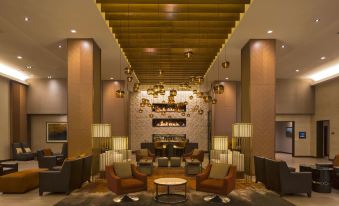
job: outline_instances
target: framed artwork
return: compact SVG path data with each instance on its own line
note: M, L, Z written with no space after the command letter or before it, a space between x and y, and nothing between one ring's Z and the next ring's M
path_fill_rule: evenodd
M46 122L46 142L50 143L54 143L67 142L67 122Z
M299 134L299 139L306 139L306 132L304 131L300 131Z
M286 127L286 131L285 134L286 132L285 136L289 138L292 138L293 136L293 128L291 127Z

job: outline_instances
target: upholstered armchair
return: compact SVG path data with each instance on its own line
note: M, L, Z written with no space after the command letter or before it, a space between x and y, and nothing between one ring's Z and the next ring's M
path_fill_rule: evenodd
M46 168L50 169L58 165L62 165L62 164L64 160L64 156L60 154L56 154L52 152L52 150L48 148L49 149L38 150L37 152L37 156L38 164L39 168Z
M136 153L136 161L138 162L142 159L152 159L154 163L155 159L155 154L151 153L148 149L139 149L141 150L137 150Z
M259 182L264 183L262 184L266 185L266 182L265 159L264 157L254 156L255 175L256 179L256 183Z
M223 163L217 164L219 163L215 163L213 164L209 164L204 171L196 176L196 190L199 191L210 193L214 193L215 194L211 196L207 196L203 199L206 201L222 203L226 203L230 201L229 199L230 198L218 196L220 195L224 196L228 195L231 191L235 189L236 175L236 167L232 165L228 166L226 166L228 165ZM210 174L212 169L212 165L221 165L218 167L229 167L228 172L226 172L226 175L222 178L216 178L210 177L211 175Z
M201 162L203 162L204 158L204 151L196 149L195 148L192 152L184 154L183 157L184 161L186 161L186 159L197 159Z
M147 191L147 175L144 174L139 172L134 164L126 163L114 163L114 165L108 166L106 166L106 176L108 187L111 191L115 193L120 196L114 198L115 203L116 202L133 201L138 201L139 199L140 198L133 196L127 194L142 191ZM128 176L128 175L124 177L118 176L119 171L122 172L120 168L116 173L116 168L114 168L118 165L123 167L128 170L130 169L130 171L123 171L123 174L131 173L131 176Z

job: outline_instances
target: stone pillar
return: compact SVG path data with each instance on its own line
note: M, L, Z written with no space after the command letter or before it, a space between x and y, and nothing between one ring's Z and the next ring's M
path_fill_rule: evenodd
M262 40L257 40L249 40L245 46L241 49L241 122L249 122L253 124L253 130L254 130L252 142L252 155L259 155L271 158L274 158L275 142L275 83L276 57L275 50L276 41L272 39Z
M68 39L67 43L68 47L68 144L69 156L77 156L84 153L88 154L92 152L91 125L93 123L101 123L101 51L100 49L93 39Z

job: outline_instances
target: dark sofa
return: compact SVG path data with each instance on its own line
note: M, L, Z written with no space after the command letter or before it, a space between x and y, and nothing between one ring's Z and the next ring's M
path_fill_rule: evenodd
M286 162L282 161L272 160L267 158L259 157L255 157L255 162L254 160L255 165L256 177L259 181L265 184L266 188L272 190L276 192L282 196L286 194L290 194L305 193L310 197L312 192L312 172L295 172L287 166Z
M13 159L16 160L20 161L24 161L33 160L34 158L34 153L30 152L26 152L25 149L30 147L26 144L24 143L13 143L12 146ZM22 153L17 153L17 148L20 148L22 151Z
M49 192L64 193L69 194L75 189L80 188L83 182L89 181L91 176L91 172L92 156L84 157L72 160L65 160L60 170L55 170L43 171L39 173L39 195L41 196L45 192Z
M0 176L16 172L18 171L18 163L0 163Z

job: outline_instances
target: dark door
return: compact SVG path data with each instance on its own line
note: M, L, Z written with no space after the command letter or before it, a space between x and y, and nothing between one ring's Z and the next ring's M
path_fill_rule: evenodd
M329 131L329 127L330 126L326 125L324 127L324 154L325 156L329 156L328 146L329 136L328 137Z
M316 149L317 147L317 151L316 153L318 158L320 158L324 157L324 121L317 121L317 144Z

